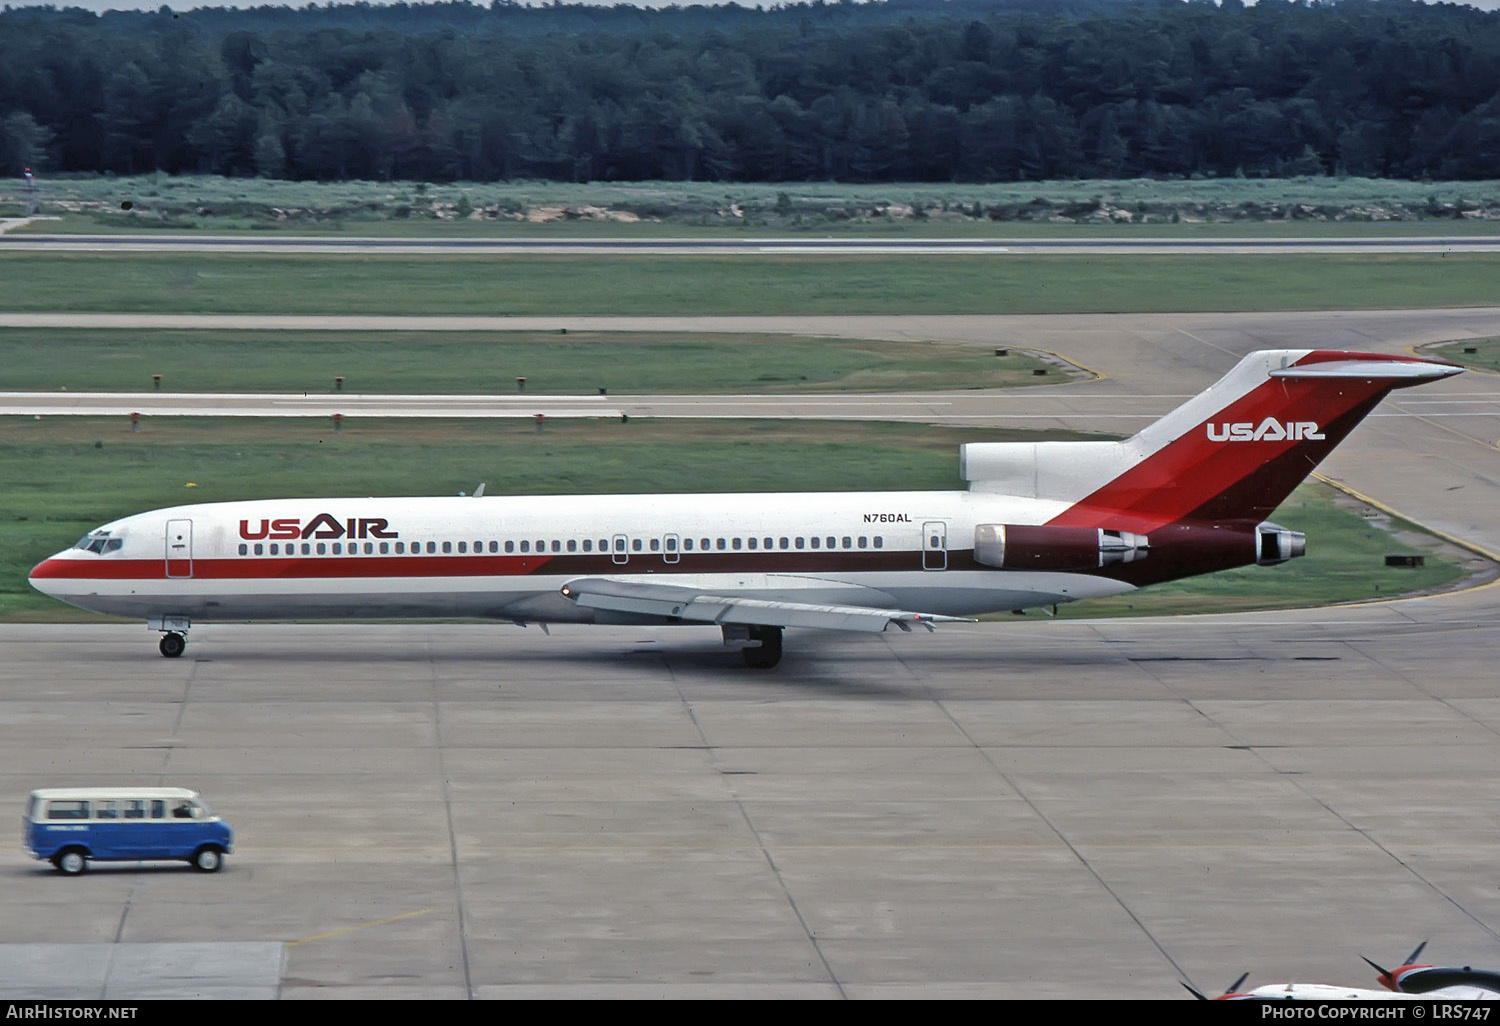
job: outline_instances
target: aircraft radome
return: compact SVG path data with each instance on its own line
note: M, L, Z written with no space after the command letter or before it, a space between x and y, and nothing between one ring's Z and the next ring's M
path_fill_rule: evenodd
M129 516L102 526L32 569L30 580L42 592L90 611L145 619L165 656L179 656L192 622L346 618L474 617L525 623L714 624L754 668L778 663L784 627L882 631L1119 594L1151 584L1249 564L1274 565L1304 554L1304 535L1266 521L1275 508L1389 391L1460 373L1456 365L1410 357L1318 350L1252 352L1206 391L1124 441L965 444L959 449L964 491L589 495L580 496L276 499L177 506Z

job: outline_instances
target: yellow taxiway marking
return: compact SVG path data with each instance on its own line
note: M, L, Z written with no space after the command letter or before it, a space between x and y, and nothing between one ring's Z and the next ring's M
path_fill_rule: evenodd
M410 912L369 923L360 924L292 941L286 942L286 947L294 946L313 941L325 939L360 930L389 924L405 919L423 915L431 911L430 907Z

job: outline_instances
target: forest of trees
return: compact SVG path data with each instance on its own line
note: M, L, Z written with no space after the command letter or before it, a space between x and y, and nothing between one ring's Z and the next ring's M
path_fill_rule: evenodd
M972 181L1099 177L1334 174L1451 179L1500 178L1500 14L1414 0L1221 0L931 0L648 9L567 5L531 8L498 1L486 7L467 3L275 7L97 15L76 9L6 7L0 14L0 174L31 165L50 171L208 173L311 179L497 180Z

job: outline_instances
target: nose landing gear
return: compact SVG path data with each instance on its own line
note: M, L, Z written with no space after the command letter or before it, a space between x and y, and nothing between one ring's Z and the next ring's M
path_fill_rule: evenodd
M148 629L163 632L159 644L159 650L162 656L169 658L176 658L182 655L186 646L186 634L190 626L190 621L184 616L150 616L147 622Z

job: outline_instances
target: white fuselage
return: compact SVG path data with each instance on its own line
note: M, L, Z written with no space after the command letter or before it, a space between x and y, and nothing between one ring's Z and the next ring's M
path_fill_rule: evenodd
M569 581L586 578L678 584L708 590L721 587L742 596L846 605L908 608L956 616L1048 605L1133 590L1128 583L1083 573L997 569L973 562L974 527L987 523L1041 524L1065 507L1061 502L970 492L950 491L261 500L181 506L115 520L35 568L31 583L49 595L86 609L129 617L180 616L194 621L318 618L480 617L525 622L664 622L663 618L580 607L559 592Z

